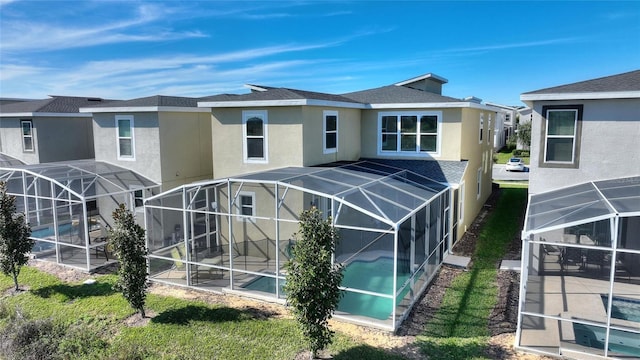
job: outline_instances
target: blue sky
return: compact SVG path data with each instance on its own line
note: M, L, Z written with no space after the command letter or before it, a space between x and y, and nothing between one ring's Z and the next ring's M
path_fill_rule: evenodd
M234 2L212 1L197 2L167 1L0 1L0 97L43 98L49 95L73 95L125 99L154 95L198 96L247 92L246 83L332 93L342 93L388 85L430 72L449 79L443 90L444 95L456 97L477 96L487 101L520 106L519 96L522 92L640 69L640 2L596 1L538 2L514 2L356 1Z

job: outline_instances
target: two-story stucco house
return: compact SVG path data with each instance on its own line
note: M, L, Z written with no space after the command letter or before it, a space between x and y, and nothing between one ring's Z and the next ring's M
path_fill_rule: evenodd
M334 255L335 261L345 265L344 297L335 316L392 330L397 328L448 254L451 246L472 222L491 192L491 166L496 110L474 101L442 96L442 86L448 80L433 74L426 75L383 87L339 95L248 84L251 93L236 95L224 94L198 99L198 107L208 112L211 124L213 180L196 182L167 191L145 202L151 276L154 280L216 291L233 292L280 302L284 300L282 285L285 280L284 266L297 240L299 214L304 210L315 207L339 230L340 238Z
M516 345L526 350L573 358L640 358L640 238L640 86L640 70L630 72L524 93L520 98L532 109L532 135L529 191L530 195L523 235L523 257L520 296L520 309Z
M91 114L78 112L80 107L103 103L107 100L96 98L61 96L53 96L47 99L35 100L5 101L0 107L0 152L28 164L35 164L80 159L89 159L94 157L94 152ZM73 139L73 141L59 141L64 138Z

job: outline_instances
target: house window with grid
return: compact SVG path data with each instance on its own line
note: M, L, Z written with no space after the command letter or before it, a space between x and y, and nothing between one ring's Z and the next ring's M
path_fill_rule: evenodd
M22 120L21 123L22 133L22 137L23 151L28 152L33 152L34 150L33 128L33 124L31 120Z
M324 121L323 122L323 154L333 153L337 152L338 144L338 111L324 111L323 114Z
M135 159L134 132L134 121L133 116L127 116L116 116L117 140L117 151L118 159L123 160L131 160Z
M265 163L268 161L267 156L267 111L243 111L243 144L244 162L249 163Z
M579 139L578 135L582 112L582 106L550 106L542 108L546 120L544 146L544 162L550 164L565 164L572 165L577 163L577 151L579 143Z
M411 113L407 112L399 113L379 113L379 124L378 153L382 155L390 153L400 153L408 155L418 155L424 153L437 154L439 150L439 135L442 112Z
M238 221L255 221L254 217L256 213L256 204L255 193L251 192L239 192L236 202L236 214L240 216L236 217Z

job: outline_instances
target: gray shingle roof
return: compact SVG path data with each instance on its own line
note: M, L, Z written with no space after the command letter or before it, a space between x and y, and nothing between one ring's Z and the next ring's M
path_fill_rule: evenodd
M640 70L636 70L630 72L603 77L564 85L547 88L524 93L525 94L538 94L561 93L582 93L607 92L640 91Z
M18 102L2 105L0 107L0 113L6 114L17 113L78 113L80 107L88 107L93 105L107 103L113 100L86 97L52 96L51 98L47 99Z
M245 94L223 94L201 98L199 101L206 102L220 102L243 101L259 101L282 100L316 100L340 102L359 103L357 101L338 95L316 92L293 89L285 88L278 88L263 86L256 86L267 90L263 91L255 91Z
M359 102L373 104L406 103L428 103L451 102L461 102L461 99L445 96L434 93L414 89L403 86L390 85L362 91L343 94L341 95Z
M459 184L461 181L468 163L467 161L418 160L392 159L364 159L363 157L362 161L367 161L409 170L426 177L439 182L445 182L451 184Z
M338 166L365 161L369 163L375 163L395 168L408 170L428 178L437 182L452 184L459 184L461 181L468 163L466 160L460 161L419 160L390 159L366 158L362 158L357 161L340 161L326 164L316 165L319 167Z
M198 98L157 95L127 100L116 101L112 101L108 103L101 104L97 104L93 106L86 106L89 107L146 107L152 106L163 107L197 107Z

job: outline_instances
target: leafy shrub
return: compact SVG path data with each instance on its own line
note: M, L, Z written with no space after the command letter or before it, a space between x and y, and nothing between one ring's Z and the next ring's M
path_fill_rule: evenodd
M529 150L517 149L518 150L514 150L513 153L514 156L523 157L528 157L530 156L530 152Z
M0 309L0 319L8 320L6 326L0 330L0 358L10 360L29 360L52 359L50 360L77 358L88 354L96 348L106 348L107 344L95 331L91 331L86 325L80 324L65 326L55 322L51 319L27 319L17 309L4 305Z

